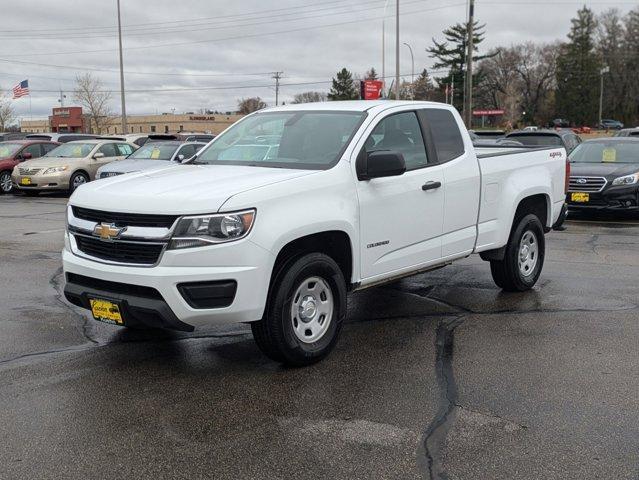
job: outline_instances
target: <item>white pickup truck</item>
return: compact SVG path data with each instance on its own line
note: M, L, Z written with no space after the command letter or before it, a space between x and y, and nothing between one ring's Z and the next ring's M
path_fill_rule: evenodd
M189 163L97 181L80 187L69 200L66 240L63 255L66 299L91 311L96 319L124 326L149 326L192 331L196 326L249 321L258 346L269 357L292 365L306 365L325 357L335 345L346 313L347 293L440 267L477 252L489 262L495 283L506 291L525 291L537 283L544 261L544 237L558 218L565 200L567 163L564 148L474 148L457 112L448 105L427 102L355 101L286 106L264 110L245 117L201 150Z

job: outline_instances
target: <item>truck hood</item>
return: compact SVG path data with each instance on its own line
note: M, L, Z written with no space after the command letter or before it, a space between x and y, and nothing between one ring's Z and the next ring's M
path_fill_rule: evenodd
M639 172L639 163L632 164L612 163L571 163L571 176L588 176L603 177L609 180L615 178Z
M107 172L128 173L135 172L158 169L159 168L165 168L169 166L176 165L176 163L168 160L155 160L133 159L129 159L127 160L123 160L112 162L100 168L99 173Z
M214 213L232 196L253 189L317 173L317 171L238 166L202 165L176 165L165 168L104 179L83 185L72 195L69 203L76 206L113 212L180 215Z

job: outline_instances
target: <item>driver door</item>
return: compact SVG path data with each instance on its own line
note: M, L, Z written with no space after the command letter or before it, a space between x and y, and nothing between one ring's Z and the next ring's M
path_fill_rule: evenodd
M375 277L401 273L426 267L439 262L442 256L441 236L443 228L444 194L444 178L442 166L430 163L424 139L424 131L416 113L412 111L401 111L385 116L372 128L363 147L369 153L382 150L398 152L403 155L407 170L403 175L383 178L377 178L357 182L360 214L361 262L361 280L375 281Z

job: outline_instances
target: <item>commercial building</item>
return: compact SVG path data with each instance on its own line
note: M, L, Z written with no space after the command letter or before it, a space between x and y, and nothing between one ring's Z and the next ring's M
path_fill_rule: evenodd
M140 133L144 134L157 133L176 133L181 131L211 133L218 134L241 118L243 115L227 114L197 114L193 113L179 114L166 113L155 115L127 115L128 133ZM52 110L52 115L46 119L30 120L22 120L21 125L21 131L29 133L60 132L93 133L88 116L82 113L82 107L59 107ZM122 134L121 117L113 117L102 134Z

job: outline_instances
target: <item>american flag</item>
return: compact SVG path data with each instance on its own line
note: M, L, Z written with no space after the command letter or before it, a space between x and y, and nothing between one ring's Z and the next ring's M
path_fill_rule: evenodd
M24 80L21 82L13 87L13 99L16 99L24 96L29 95L29 93L28 80Z

